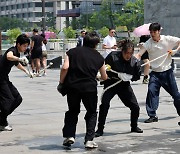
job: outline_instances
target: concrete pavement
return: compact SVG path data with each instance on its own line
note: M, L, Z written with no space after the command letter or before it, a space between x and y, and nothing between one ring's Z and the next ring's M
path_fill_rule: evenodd
M23 102L9 117L8 121L13 128L13 132L0 132L0 154L60 154L71 153L76 154L85 153L104 154L102 153L121 154L160 154L179 153L180 147L180 127L176 124L180 120L173 105L173 101L170 95L162 89L160 96L160 105L158 111L159 122L149 124L145 124L143 121L148 118L145 108L145 101L147 89L147 85L141 84L142 80L132 83L132 86L139 102L141 108L139 120L139 127L144 130L144 134L130 133L130 120L129 122L130 113L129 109L124 106L117 96L112 99L111 106L107 119L104 136L93 139L98 143L99 148L89 151L84 148L85 123L84 120L85 110L82 104L81 108L81 112L79 116L79 121L77 127L77 135L75 144L73 145L71 149L65 149L62 145L63 139L61 130L63 126L64 114L67 109L66 97L63 97L55 90L59 80L59 70L57 69L53 70L49 69L46 77L39 77L32 79L26 77L24 73L19 71L14 67L10 75L11 80L20 92L23 98ZM102 91L102 86L98 86L99 97ZM180 79L177 75L178 88L180 83ZM98 106L100 103L100 97L99 99Z

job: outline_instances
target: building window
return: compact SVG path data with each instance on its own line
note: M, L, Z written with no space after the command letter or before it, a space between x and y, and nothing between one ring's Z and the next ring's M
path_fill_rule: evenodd
M61 7L61 2L59 1L57 1L57 7Z
M36 2L35 5L35 7L42 7L42 3L40 2Z
M53 7L53 2L46 2L45 5L45 7Z
M42 17L42 12L36 12L35 15L37 17Z

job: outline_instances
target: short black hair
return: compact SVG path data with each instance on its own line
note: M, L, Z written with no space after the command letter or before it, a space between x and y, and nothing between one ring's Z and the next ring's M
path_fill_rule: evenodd
M38 32L38 29L34 28L33 31L34 32Z
M97 46L100 41L100 37L98 35L94 30L93 32L87 33L84 38L83 41L83 46L90 47L91 48L95 48L96 46L96 44Z
M82 30L81 33L86 32L85 30Z
M43 36L41 37L45 38L45 34L43 33L39 36Z
M28 43L28 46L30 44L30 40L27 36L26 34L21 34L17 37L16 42L16 46L19 42L20 45Z
M159 31L161 29L161 25L158 23L151 23L149 27L149 31Z
M110 30L108 31L114 30L116 29L112 27L108 29Z

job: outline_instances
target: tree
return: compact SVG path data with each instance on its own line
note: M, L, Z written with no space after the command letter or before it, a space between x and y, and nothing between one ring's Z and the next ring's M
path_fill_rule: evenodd
M28 22L25 21L21 19L6 17L0 17L0 22L1 20L0 25L2 31L8 31L6 30L11 29L19 27L20 29L25 31L28 27L29 29L29 25Z
M108 35L109 29L106 27L101 27L103 28L99 29L99 32L102 38L106 37Z
M122 11L124 12L120 15L122 16L116 15L117 20L116 21L116 25L118 21L120 24L121 22L121 26L127 26L128 28L128 30L133 30L135 26L136 27L137 27L143 24L144 22L144 0L136 0L134 4L134 2L129 2L124 6Z
M8 38L12 44L13 42L14 44L14 42L18 36L19 35L21 34L21 30L19 28L15 28L7 31Z
M70 25L69 27L65 28L63 28L63 32L64 32L66 38L75 38L75 29L74 31Z

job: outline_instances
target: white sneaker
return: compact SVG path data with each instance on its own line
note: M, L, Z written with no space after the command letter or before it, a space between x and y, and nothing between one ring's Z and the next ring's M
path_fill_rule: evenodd
M5 126L0 126L0 131L12 131L14 129L10 126L9 125Z
M63 142L63 145L66 146L71 146L72 143L73 145L75 141L74 137L70 137L66 138Z
M87 141L85 144L85 148L97 148L98 147L97 143L96 143L93 141Z

